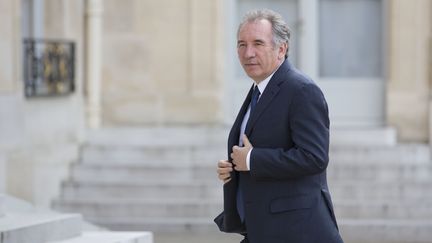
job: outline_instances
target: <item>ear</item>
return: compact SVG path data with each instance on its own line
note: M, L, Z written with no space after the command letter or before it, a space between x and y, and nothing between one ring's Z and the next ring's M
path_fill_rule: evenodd
M287 43L283 43L279 46L278 53L278 59L280 60L285 58L286 50L287 52L288 45Z

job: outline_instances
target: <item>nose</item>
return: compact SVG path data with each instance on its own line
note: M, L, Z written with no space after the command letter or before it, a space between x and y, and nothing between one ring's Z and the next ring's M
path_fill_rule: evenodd
M245 53L244 53L246 58L251 58L255 57L256 53L255 50L252 45L248 45L246 48Z

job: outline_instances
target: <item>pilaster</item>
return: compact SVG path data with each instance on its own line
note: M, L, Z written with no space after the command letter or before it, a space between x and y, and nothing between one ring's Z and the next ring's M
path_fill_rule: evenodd
M101 46L102 26L103 0L87 0L86 3L86 49L87 57L86 55L87 64L86 71L87 93L87 112L88 126L91 128L98 128L101 123L101 65L102 55Z
M3 215L4 217L4 202L5 184L6 183L5 180L6 173L5 160L4 155L3 155L0 150L0 219Z
M0 31L1 35L0 42L0 63L0 95L7 92L8 93L15 92L18 87L17 82L21 75L18 72L19 55L22 41L18 32L20 29L20 19L16 17L17 8L20 7L19 1L7 0L2 0L0 3Z
M389 13L389 42L388 58L389 62L387 92L387 124L397 128L400 141L421 142L425 142L428 140L429 122L429 92L430 88L429 73L430 66L429 55L429 49L431 22L431 14L432 2L428 0L409 1L399 0L388 1Z

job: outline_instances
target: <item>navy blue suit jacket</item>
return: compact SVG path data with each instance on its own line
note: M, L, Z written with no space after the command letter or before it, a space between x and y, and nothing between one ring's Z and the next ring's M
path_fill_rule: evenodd
M215 220L221 231L246 234L250 243L338 243L342 242L339 234L326 179L326 169L328 164L329 138L329 126L328 109L324 96L319 88L313 81L297 70L286 59L270 80L254 110L246 127L245 132L254 147L251 153L250 162L250 172L232 172L231 181L224 184L224 210ZM233 125L228 138L228 159L234 146L238 144L241 124L251 99L252 88L248 94ZM236 201L238 178L242 181L245 215L245 222L242 223L237 212Z

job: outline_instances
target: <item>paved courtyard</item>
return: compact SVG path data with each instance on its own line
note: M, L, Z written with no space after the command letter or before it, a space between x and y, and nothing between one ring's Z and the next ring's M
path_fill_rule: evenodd
M228 234L215 232L205 233L162 233L154 232L154 243L239 243L242 238L240 235L232 234Z

